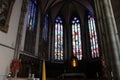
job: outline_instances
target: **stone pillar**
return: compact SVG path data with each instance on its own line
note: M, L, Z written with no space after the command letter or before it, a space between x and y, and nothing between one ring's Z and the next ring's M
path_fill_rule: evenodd
M106 37L105 41L102 42L107 42L104 44L106 44L105 48L106 46L108 51L107 53L106 50L104 54L106 55L105 58L107 61L107 63L110 62L109 65L111 69L110 69L112 73L111 76L112 76L114 80L120 80L120 43L119 39L116 25L114 17L112 8L111 3L111 1L109 0L101 0L101 3L99 0L96 1L96 0L93 1L96 3L99 1L99 4L101 5L95 5L101 8L98 9L101 11L102 17L101 15L102 20L103 26L102 26L105 31L105 37ZM96 13L97 15L97 12Z
M110 35L107 34L108 32L105 27L106 25L107 24L103 22L105 22L104 19L105 13L104 15L104 10L102 9L102 5L101 0L94 0L95 11L97 23L97 27L98 31L97 29L99 37L98 39L99 41L100 54L102 55L102 59L103 61L104 59L104 63L102 60L103 63L103 74L102 78L105 78L105 80L111 80L112 76L111 78L111 67L110 54L105 54L110 52L108 51L110 50L106 45L108 42L108 38L106 37Z

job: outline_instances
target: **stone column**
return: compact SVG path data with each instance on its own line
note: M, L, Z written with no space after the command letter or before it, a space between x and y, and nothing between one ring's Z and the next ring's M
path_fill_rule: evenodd
M101 16L103 21L103 26L105 30L106 40L105 42L108 52L104 51L107 52L103 54L107 55L104 57L107 58L109 57L110 65L108 66L111 66L111 72L112 72L111 76L112 76L114 80L120 80L120 43L119 39L116 25L114 17L112 8L111 3L111 1L109 0L101 0L101 2L99 0L99 3L101 3L100 7L101 7L100 10L104 12L102 14L105 16Z
M103 69L103 76L101 76L107 80L111 80L112 76L111 78L111 67L110 54L106 54L109 53L109 49L110 50L106 45L108 44L108 40L107 36L110 36L107 34L108 32L105 26L106 26L106 23L103 22L105 22L104 17L105 16L104 11L102 8L102 5L101 0L94 0L95 12L96 17L97 21L97 27L98 31L97 29L99 37L98 39L99 41L100 54L102 55Z

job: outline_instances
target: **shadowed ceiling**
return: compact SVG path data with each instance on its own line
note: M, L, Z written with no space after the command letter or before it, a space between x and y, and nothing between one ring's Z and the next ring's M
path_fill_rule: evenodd
M67 22L71 17L72 15L77 13L77 15L81 18L79 19L85 19L81 17L84 17L86 11L90 11L92 14L93 16L94 14L93 4L92 6L93 2L93 0L40 0L40 8L42 15L44 14L51 13L52 21L53 23L55 19L55 17L59 14L61 14L65 19ZM120 31L120 27L119 29L120 23L119 23L120 21L120 9L119 11L120 0L115 0L117 1L111 0L113 8L115 18L118 30L119 37L120 37L120 33L119 33ZM82 20L80 21L84 22Z
M54 21L56 16L58 15L62 15L63 18L64 16L65 21L67 21L68 22L72 16L72 15L76 15L80 17L81 21L84 21L81 19L85 19L82 17L84 17L86 12L88 11L91 12L92 15L94 15L93 7L91 6L92 2L89 0L41 0L40 3L41 13L44 14L50 13L51 19L53 23Z

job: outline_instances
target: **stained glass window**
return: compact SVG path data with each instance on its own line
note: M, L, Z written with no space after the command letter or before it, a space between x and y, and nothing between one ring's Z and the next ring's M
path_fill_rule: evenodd
M55 21L55 29L54 27L55 31L55 36L54 34L55 38L55 42L54 47L55 45L54 50L54 59L59 61L63 60L63 23L61 18L59 17L57 17Z
M81 60L82 58L82 49L81 36L80 22L80 20L76 17L74 17L72 21L72 42L73 50L72 48L73 52L73 55L76 56L78 60Z
M31 53L34 53L35 49L36 37L36 26L37 22L36 24L37 20L36 22L37 18L36 20L37 16L36 18L37 14L37 0L29 0L29 2L27 12L27 17L26 26L26 30L25 43L24 50Z
M47 32L48 34L48 13L45 17L44 25L43 30L43 35L42 36L45 41L47 40L48 36Z
M99 56L99 52L98 45L98 41L96 29L96 25L95 22L94 17L93 17L90 15L88 15L88 22L89 32L90 40L91 50L92 58L100 57Z
M27 23L27 29L32 30L34 29L35 24L36 12L36 4L37 4L36 0L30 0L28 8Z

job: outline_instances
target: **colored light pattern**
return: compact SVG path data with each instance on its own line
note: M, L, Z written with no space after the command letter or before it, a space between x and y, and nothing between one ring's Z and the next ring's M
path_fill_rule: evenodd
M96 29L96 25L95 22L94 17L93 17L90 15L88 15L88 22L89 32L90 40L91 50L92 58L100 57L99 56L99 52L98 45L98 41Z
M63 60L63 25L62 21L60 17L57 17L55 21L55 36L54 34L55 38L55 44L54 47L55 45L54 49L55 47L54 52L54 60L61 61Z
M28 12L27 21L27 29L30 30L34 30L35 23L36 13L36 4L37 4L36 0L30 0L28 8Z
M82 60L82 49L81 36L80 23L79 19L76 17L74 17L72 21L72 41L73 51L73 55L77 57L78 60Z

